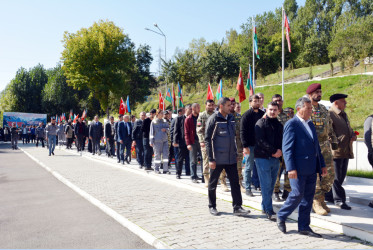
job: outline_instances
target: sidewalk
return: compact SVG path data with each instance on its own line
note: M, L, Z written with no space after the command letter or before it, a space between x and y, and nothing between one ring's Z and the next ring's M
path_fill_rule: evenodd
M211 216L208 211L207 190L203 184L193 184L188 177L182 176L182 180L176 180L173 167L171 175L159 175L139 169L133 160L131 165L125 165L117 164L115 160L102 156L93 157L87 153L83 153L83 157L78 156L75 151L55 150L56 155L49 158L46 149L20 145L23 150L49 169L53 173L61 176L86 193L117 213L119 217L125 218L136 225L157 240L155 246L160 248L351 248L372 248L371 244L363 246L363 241L346 236L332 230L327 230L324 226L312 228L317 232L323 234L323 239L317 239L297 234L297 224L292 220L287 220L288 233L284 235L280 233L275 223L266 219L259 210L253 209L251 214L248 218L232 216L232 208L230 194L218 191L217 209L222 212L221 216L215 217ZM258 196L250 199L244 198L244 204L257 208L262 198ZM371 218L365 218L364 221L368 226L372 225ZM314 220L314 215L311 224L319 226ZM360 209L354 206L352 211Z

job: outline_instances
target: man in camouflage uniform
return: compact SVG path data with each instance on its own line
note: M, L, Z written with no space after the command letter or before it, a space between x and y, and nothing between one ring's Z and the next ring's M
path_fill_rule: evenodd
M282 200L286 200L287 197L291 190L290 184L287 172L286 173L286 168L283 157L282 159L281 157L281 162L276 181L274 189L274 195L273 200L277 202L281 201L279 194L280 192L280 180L282 172L284 171L284 190L282 196ZM283 108L283 100L281 95L277 94L276 94L272 97L272 101L276 102L278 103L280 112L277 118L284 127L287 121L291 119L291 118L288 114Z
M237 167L239 179L240 186L241 188L241 192L246 192L245 188L244 188L242 183L243 181L242 168L243 152L243 148L240 135L240 128L241 120L242 116L239 114L235 112L236 102L235 103L235 98L230 98L231 103L231 107L230 111L233 116L234 116L235 122L235 134L236 138L237 156ZM220 177L221 185L221 187L223 191L228 192L229 190L226 183L226 173L224 169L223 170Z
M209 169L210 171L208 157L204 141L205 141L205 128L207 120L214 112L214 107L215 105L213 100L207 100L206 103L206 110L200 114L197 120L197 127L196 129L198 138L200 143L202 156L203 164L203 173L205 182L205 186L208 187L209 180L210 178L210 174Z
M324 105L318 103L321 99L322 95L321 84L315 83L309 86L306 91L312 103L312 113L311 118L316 130L322 154L324 158L328 174L328 175L321 178L317 178L316 187L313 203L313 208L314 212L320 215L327 215L330 211L325 202L325 193L329 192L332 187L334 180L334 168L331 147L336 148L338 143L337 139L334 133L332 125L332 121L329 113L327 109Z

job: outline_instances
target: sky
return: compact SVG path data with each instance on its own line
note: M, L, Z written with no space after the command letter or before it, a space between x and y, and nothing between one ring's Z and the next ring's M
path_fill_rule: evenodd
M88 28L95 22L102 20L112 21L124 31L136 45L145 44L150 45L154 60L151 66L151 72L158 72L159 49L161 49L162 58L164 58L164 37L144 29L148 28L158 31L154 24L155 22L167 37L167 59L171 59L177 49L187 49L192 39L205 38L207 42L220 41L225 37L225 33L232 28L239 31L241 25L254 15L274 10L282 5L281 0L190 0L74 0L0 0L0 90L1 92L14 77L20 66L29 69L40 63L47 69L56 66L60 60L63 49L62 41L64 32L74 33L82 28ZM297 0L299 6L304 5L305 0Z

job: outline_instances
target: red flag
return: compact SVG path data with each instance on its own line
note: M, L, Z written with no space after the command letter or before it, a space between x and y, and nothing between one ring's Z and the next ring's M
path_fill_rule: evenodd
M164 104L164 98L162 96L161 92L159 92L159 108L160 110L164 110L165 106L164 108L165 105Z
M125 113L125 105L122 98L121 98L119 110L119 114L124 115Z
M173 103L173 110L176 110L176 96L174 88L174 86L172 86L172 91L173 91L172 95Z
M242 75L242 71L240 67L240 69L239 76L237 81L237 85L236 89L238 90L239 97L239 101L240 103L244 101L246 98L243 82Z
M86 116L86 110L84 110L81 118L82 118L82 120L83 122Z
M211 86L210 87L210 82L208 85L207 98L207 100L213 100L214 98Z
M286 15L284 10L284 25L286 32L286 40L287 38L289 52L291 53L290 35L290 28L287 16Z

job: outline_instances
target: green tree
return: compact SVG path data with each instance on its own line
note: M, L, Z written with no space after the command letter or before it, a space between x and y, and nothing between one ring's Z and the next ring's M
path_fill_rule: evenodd
M116 26L113 22L100 20L87 29L83 28L75 33L71 33L65 32L63 41L64 43L64 50L62 53L63 69L67 78L68 83L78 90L88 88L93 96L98 99L103 110L106 110L107 117L109 114L109 96L110 92L115 92L121 89L128 89L129 87L127 83L130 78L131 72L135 62L135 58L133 50L134 46L127 35L124 34L122 29Z

